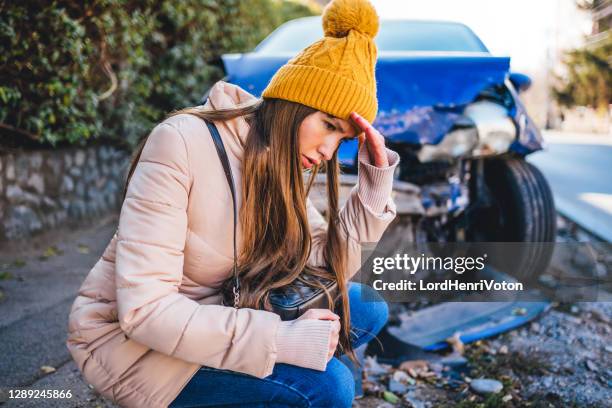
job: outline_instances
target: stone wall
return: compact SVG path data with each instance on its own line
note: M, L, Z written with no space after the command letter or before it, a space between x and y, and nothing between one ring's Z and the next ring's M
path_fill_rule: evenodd
M119 209L125 176L130 159L128 152L109 146L93 146L85 148L71 148L14 153L0 155L0 241L27 237L39 231L49 229L66 222L90 218Z

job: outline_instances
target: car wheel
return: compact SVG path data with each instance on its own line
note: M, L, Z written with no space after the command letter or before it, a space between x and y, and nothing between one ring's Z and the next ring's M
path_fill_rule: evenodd
M548 183L538 168L522 159L524 158L491 158L484 162L484 179L490 199L490 206L481 208L472 218L468 231L469 242L531 242L535 243L554 242L556 234L556 213L553 196ZM508 272L525 277L533 277L542 273L549 264L554 246L547 244L522 245L516 259L512 259L513 271ZM500 253L494 256L503 257L509 254ZM490 258L493 265L495 258ZM503 262L505 266L509 262Z

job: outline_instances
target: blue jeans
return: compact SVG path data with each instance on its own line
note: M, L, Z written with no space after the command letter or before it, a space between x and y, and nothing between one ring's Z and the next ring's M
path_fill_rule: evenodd
M203 366L192 378L177 397L170 405L171 408L204 407L330 407L338 408L351 407L355 392L355 381L351 371L344 362L346 355L341 360L335 357L330 360L325 371L320 371L282 363L275 364L272 374L262 379L251 375L233 371L216 369ZM350 305L351 327L350 337L354 349L368 342L380 331L387 321L388 315L388 306L382 297L371 287L354 282L349 282L348 292ZM363 295L367 302L361 301L361 290L369 292ZM381 301L371 301L373 298Z

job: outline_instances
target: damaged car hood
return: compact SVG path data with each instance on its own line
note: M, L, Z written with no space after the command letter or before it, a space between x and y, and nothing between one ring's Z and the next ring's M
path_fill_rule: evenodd
M429 143L437 144L438 132L434 138L431 131L422 131L428 126L425 122L434 123L442 132L448 130L447 123L454 122L453 117L447 118L449 112L470 103L482 90L494 84L503 84L509 70L510 57L495 57L485 53L457 53L452 55L429 52L386 52L379 54L376 69L377 93L379 108L374 125L391 140L418 144ZM275 72L291 58L293 54L261 55L254 53L246 54L225 54L223 58L227 73L227 81L238 85L259 97Z

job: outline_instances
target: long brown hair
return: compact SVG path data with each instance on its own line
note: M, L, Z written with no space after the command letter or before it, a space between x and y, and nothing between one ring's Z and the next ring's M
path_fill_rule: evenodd
M243 196L240 212L240 226L243 236L243 248L238 249L238 271L240 282L240 298L239 307L270 310L269 295L271 290L285 286L298 279L308 285L322 287L316 281L303 279L315 276L338 280L338 297L333 300L328 292L328 304L338 304L340 310L334 310L341 316L341 329L337 354L346 353L354 363L358 364L350 339L350 314L347 290L347 242L342 239L339 232L339 177L340 169L336 151L330 160L312 168L305 187L300 160L298 138L298 131L303 119L318 111L302 104L282 99L261 98L227 110L201 106L192 107L173 112L169 116L189 114L214 122L243 117L250 127L244 145L242 188ZM307 265L312 243L307 215L306 199L319 170L326 173L327 181L328 208L326 212L327 228L323 255L327 267L314 267ZM233 281L230 276L221 288L226 304L232 304L231 291ZM145 143L146 138L136 150L128 174L125 191Z

